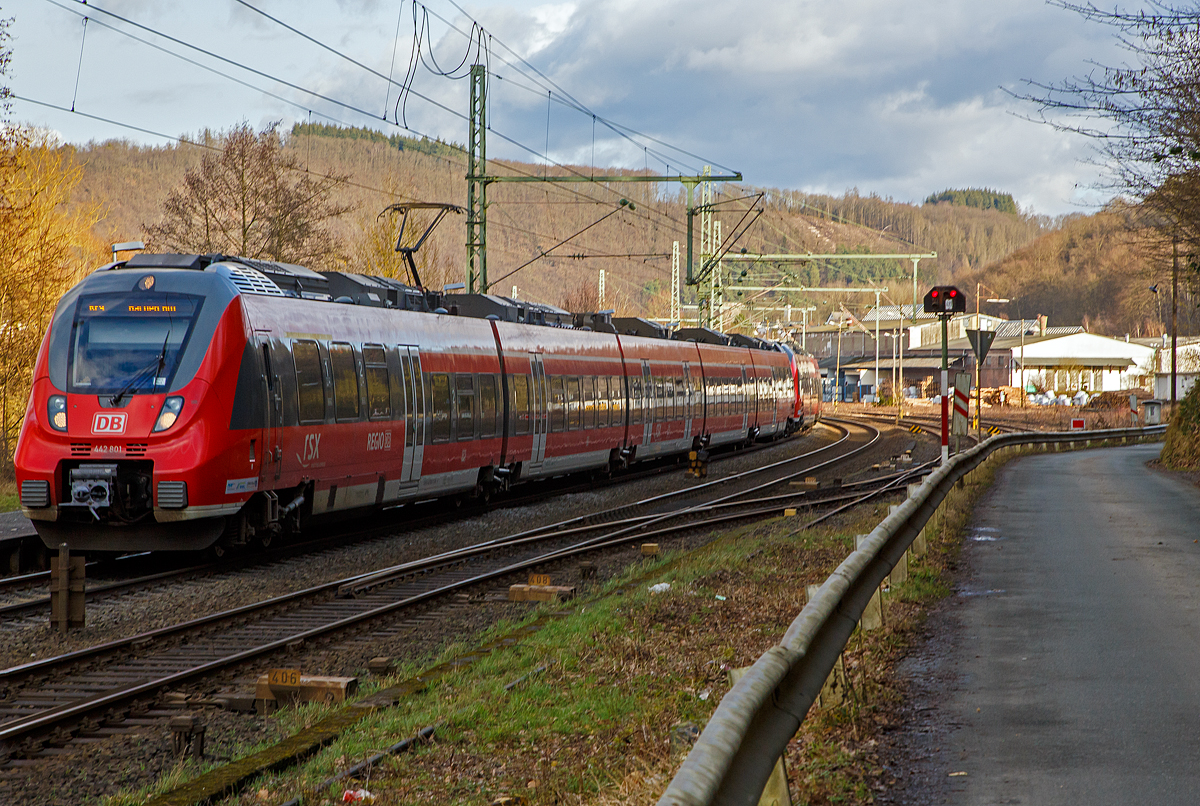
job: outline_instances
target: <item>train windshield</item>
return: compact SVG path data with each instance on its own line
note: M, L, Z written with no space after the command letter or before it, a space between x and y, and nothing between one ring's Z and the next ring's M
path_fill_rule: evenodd
M194 324L203 302L201 297L183 294L135 292L84 296L79 299L73 328L68 373L68 392L88 394L135 394L162 393L168 389L192 334Z

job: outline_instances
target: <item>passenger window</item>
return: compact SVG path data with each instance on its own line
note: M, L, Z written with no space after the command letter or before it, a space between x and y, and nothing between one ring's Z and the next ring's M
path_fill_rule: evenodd
M530 428L530 377L525 375L514 375L509 377L511 382L513 433L519 435L529 434Z
M566 415L565 411L566 405L564 389L564 381L562 377L555 377L550 379L550 403L549 408L551 432L565 432L566 420Z
M653 393L654 394L653 411L652 416L654 421L661 421L665 419L663 406L664 400L664 385L662 377L654 380Z
M302 424L323 422L325 418L325 407L323 371L317 346L314 341L298 341L293 346L292 350L296 373L299 410L299 419Z
M631 420L632 424L642 424L642 379L639 377L632 377L629 379L630 385L630 398Z
M444 373L434 373L430 376L431 412L431 430L433 442L448 442L450 438L451 410L451 395L449 375Z
M357 419L359 415L359 390L353 350L349 344L335 343L329 347L330 361L332 367L336 417L339 421Z
M581 416L580 409L581 399L579 378L571 378L567 380L568 403L568 429L575 430L581 428Z
M607 427L609 424L609 406L611 398L611 394L609 390L609 378L605 376L600 376L595 379L596 383L596 403L597 427Z
M480 438L488 438L496 436L497 405L495 376L490 374L480 374L479 379L479 386L478 390L480 417Z
M469 440L474 438L474 389L473 376L468 373L459 373L456 377L457 419L456 440Z
M594 428L596 424L596 404L595 397L594 378L588 376L582 377L581 396L581 403L583 423L583 428Z
M365 345L362 349L363 358L366 369L366 377L368 397L368 415L371 420L391 419L391 399L389 381L389 375L384 350L381 346Z
M675 382L673 378L664 379L664 419L669 420L676 419L678 414L675 408Z

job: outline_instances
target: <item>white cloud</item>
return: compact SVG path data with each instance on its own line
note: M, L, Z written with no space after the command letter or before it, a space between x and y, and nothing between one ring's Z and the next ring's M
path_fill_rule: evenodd
M1053 81L1088 70L1087 60L1116 61L1111 32L1040 0L982 4L973 0L788 0L733 3L710 0L478 0L462 4L494 34L595 112L705 157L700 160L675 152L656 162L653 144L648 151L556 103L551 109L550 151L564 161L615 165L691 171L710 161L740 169L751 184L841 191L851 186L915 202L944 187L985 184L1011 193L1040 212L1070 212L1096 174L1087 143L1015 117L1022 105L996 87L1020 88L1022 79ZM110 33L89 32L77 106L159 131L174 132L226 127L242 119L307 118L308 108L354 125L386 126L377 118L397 97L383 82L229 0L219 4L164 4L141 0L108 0L114 10L270 73L364 108L366 117L241 73L248 82L297 101L298 108L233 84ZM407 4L396 41L397 0L258 0L262 8L378 70L403 76L414 24ZM13 90L42 100L70 105L79 50L79 19L37 0L11 0L5 11L16 15ZM546 145L546 92L501 62L505 52L496 44L490 65L502 78L491 83L489 156L531 159L494 134L504 133L540 152ZM418 131L464 143L467 82L437 78L421 68L414 88L456 111L449 113L411 96L407 106L409 124ZM18 103L15 115L56 127L71 141L137 134ZM431 18L430 31L440 63L456 65L467 47L463 37ZM431 9L465 30L469 25L447 0L429 0Z

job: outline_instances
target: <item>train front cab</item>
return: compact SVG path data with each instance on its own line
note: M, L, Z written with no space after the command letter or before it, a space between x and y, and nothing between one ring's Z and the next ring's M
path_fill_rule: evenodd
M211 544L221 533L224 515L236 512L244 502L224 496L231 442L240 438L228 429L234 387L246 341L246 328L236 288L220 274L153 265L96 272L66 294L59 303L35 365L30 404L14 456L22 509L50 549L65 543L73 550L112 551L144 549L195 550Z

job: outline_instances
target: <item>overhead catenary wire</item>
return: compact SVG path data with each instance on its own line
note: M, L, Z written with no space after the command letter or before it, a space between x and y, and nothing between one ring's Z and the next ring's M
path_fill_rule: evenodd
M90 3L86 8L96 11L157 36L261 77L342 107L371 119L378 119L369 112L356 105L343 102L243 64L237 61L220 55L109 11ZM168 49L98 20L93 20L98 24L157 50L281 101L304 111L310 111L308 107L256 86ZM387 122L412 134L430 140L436 138L393 120ZM413 94L462 119L466 116L419 93ZM83 18L83 13L62 4L56 0L44 0L52 5ZM681 222L647 205L651 211L682 228ZM593 198L575 189L571 188L558 191L583 198ZM555 162L555 165L575 175L584 176L581 172ZM317 112L320 116L343 125L350 125L325 113ZM509 165L508 168L519 175L534 175ZM519 145L501 132L491 130L496 136ZM449 147L464 153L464 147L451 143L445 143ZM604 187L608 193L616 195L617 191ZM524 146L519 146L537 156L536 152ZM133 130L140 130L134 125ZM504 165L503 161L496 164Z
M266 72L249 67L241 62L224 57L214 52L161 32L98 6L87 5L88 10L105 14L112 18L165 39L174 44L187 48L235 67L240 68L260 77L354 112L374 119L378 118L359 106L282 79ZM263 93L282 102L303 110L310 116L315 112L311 107L298 103L276 93L272 93L236 77L156 44L116 27L97 21L105 27L133 39L140 43L181 59L193 65L239 84ZM110 118L80 113L82 116L141 132L182 142L189 142L182 138L178 138L131 124L127 124ZM676 231L682 231L682 222L650 204L642 208L669 222ZM388 195L403 198L405 194L348 181L345 184ZM591 203L604 203L594 197L572 189L563 189L555 187L555 191L560 193L564 192ZM517 142L503 133L492 130L495 135L537 156L537 152ZM461 118L465 116L417 92L417 96L432 103L436 106ZM386 121L417 136L434 139L419 131L392 121ZM310 37L274 17L270 17L282 25L317 44L321 44L314 37ZM319 116L342 125L350 125L330 115L316 111ZM546 157L547 163L554 163L567 172L579 175L583 174L567 166L558 164ZM53 0L46 0L53 5L69 12L83 15ZM531 175L530 173L508 164L508 169L519 175ZM26 98L25 100L52 108L60 108L55 105ZM375 71L373 72L388 82L389 86L396 83L393 79ZM618 192L606 186L602 189L613 195ZM360 67L370 69L356 60L350 59ZM448 143L451 148L462 151L461 147ZM239 0L245 7L254 8L249 3ZM333 53L338 50L321 45ZM645 220L649 220L646 216L637 215ZM593 116L595 120L599 120L599 116ZM62 110L76 112L78 110ZM453 161L447 158L448 163Z

